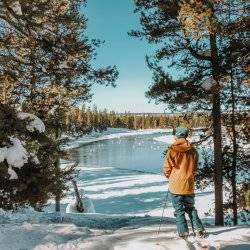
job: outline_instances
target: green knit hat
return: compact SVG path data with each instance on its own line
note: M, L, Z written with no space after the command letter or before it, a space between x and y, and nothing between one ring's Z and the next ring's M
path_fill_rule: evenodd
M181 127L177 127L175 130L175 136L178 138L186 138L188 136L189 130L188 128L180 126Z

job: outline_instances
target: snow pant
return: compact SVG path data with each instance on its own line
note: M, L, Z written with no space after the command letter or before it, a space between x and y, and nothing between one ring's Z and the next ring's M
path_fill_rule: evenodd
M189 232L187 222L185 217L185 213L187 213L190 219L193 228L198 231L204 231L204 228L196 210L194 206L194 199L195 195L194 194L186 195L175 194L171 193L171 197L173 206L175 210L174 214L176 218L177 229L179 236L183 236L188 234Z

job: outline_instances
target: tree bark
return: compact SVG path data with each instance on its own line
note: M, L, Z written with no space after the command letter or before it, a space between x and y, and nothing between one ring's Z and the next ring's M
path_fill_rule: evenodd
M237 186L236 178L237 158L237 151L238 151L236 134L235 107L236 102L235 98L235 95L234 90L235 92L234 86L233 67L231 57L231 51L230 53L230 83L231 97L232 105L231 124L232 132L233 146L233 150L232 169L231 177L232 193L232 199L233 219L233 224L236 225L238 224L238 217L237 208L238 210L237 203L237 189L236 184ZM229 1L228 10L228 14L229 12L228 19L230 23L231 17L231 1ZM233 38L230 34L230 41Z
M58 191L55 196L55 210L56 212L60 212L60 203L61 197L60 196L60 192ZM59 170L60 166L60 161L58 158L56 161L56 166Z
M222 226L224 225L223 204L223 186L222 165L222 156L221 123L221 116L220 101L220 97L219 93L213 95L213 108L212 113L213 125L213 129L214 151L214 163L215 167L214 174L215 199L215 225L219 225Z
M216 34L210 34L211 59L212 73L213 78L216 82L216 87L213 93L212 100L212 106L213 104L212 111L213 130L214 152L214 163L215 167L214 174L215 198L215 225L224 226L223 203L223 182L222 149L222 143L221 120L221 111L220 90L220 86L219 81L220 73L218 55L218 50L216 40Z
M233 71L232 66L231 68L231 81L230 79L231 89L232 106L231 123L232 132L233 146L233 150L232 169L231 177L232 193L232 199L233 219L233 224L236 225L238 224L237 202L237 190L236 185L237 185L236 181L236 177L237 157L237 150L238 152L237 144L235 122L235 97L234 92Z
M60 196L57 194L55 198L55 210L56 212L60 212Z
M72 183L74 188L76 199L76 208L79 213L83 213L85 211L84 208L83 203L81 199L81 196L80 196L78 188L75 180L72 180Z
M55 196L55 210L56 212L60 212L60 202L61 198L60 191L57 191L56 195ZM56 129L55 136L57 141L57 138L58 140L60 134L59 129L59 125ZM59 171L60 165L60 161L59 156L56 160L56 166Z

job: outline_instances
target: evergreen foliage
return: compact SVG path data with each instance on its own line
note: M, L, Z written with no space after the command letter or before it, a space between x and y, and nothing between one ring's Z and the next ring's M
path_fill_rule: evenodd
M106 109L102 111L97 109L96 107L92 108L85 108L84 106L80 108L73 107L69 109L67 114L65 124L66 122L66 131L71 130L78 131L81 135L81 131L87 128L89 132L90 131L100 131L105 130L109 127L118 128L126 128L134 130L141 129L166 128L172 128L181 125L181 124L191 128L206 127L211 127L211 114L207 113L200 113L174 114L134 114L129 112L123 113L117 113L113 111L108 112Z
M30 119L20 119L17 112L12 108L6 105L0 104L0 155L6 148L9 149L14 146L12 142L13 139L19 139L26 152L27 158L22 167L17 161L8 162L5 158L2 162L0 159L0 188L1 192L0 199L0 207L7 210L17 209L23 207L30 206L40 211L50 198L51 198L57 193L58 189L63 192L67 189L66 182L73 173L74 167L72 166L58 171L55 164L55 159L61 156L65 153L60 150L58 145L44 133L41 133L34 128L34 131L30 131L26 128L31 121ZM16 150L8 160L14 159L20 157Z

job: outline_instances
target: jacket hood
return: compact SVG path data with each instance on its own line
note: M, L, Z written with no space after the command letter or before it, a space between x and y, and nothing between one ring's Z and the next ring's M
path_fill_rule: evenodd
M192 144L187 140L183 138L180 138L179 140L178 138L174 144L172 144L171 148L176 151L180 152L184 152L188 151L193 148Z

